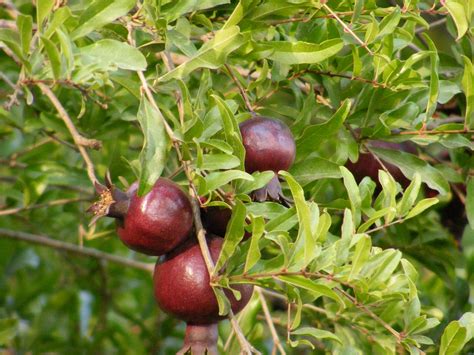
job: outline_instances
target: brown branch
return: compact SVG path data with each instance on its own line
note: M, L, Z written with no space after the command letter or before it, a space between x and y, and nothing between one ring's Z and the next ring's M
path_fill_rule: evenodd
M145 263L121 257L103 252L93 248L80 247L73 244L60 241L41 235L37 235L28 233L0 228L0 237L23 241L42 246L44 246L79 256L85 256L107 261L124 266L146 271L152 273L154 269L154 264Z
M38 83L37 85L41 90L49 99L56 109L59 115L62 119L66 125L71 134L74 141L87 166L87 171L90 181L94 184L98 182L97 178L95 174L95 170L94 165L87 152L84 146L95 148L95 149L100 148L101 142L97 140L93 139L88 139L80 135L68 114L56 96L49 87L42 83Z
M392 327L386 322L378 316L372 311L363 304L361 303L354 297L345 291L341 289L336 287L335 290L336 290L343 295L353 303L356 307L360 309L369 316L380 324L390 333L397 339L397 343L401 343L403 336Z
M89 201L89 199L85 198L72 198L68 199L62 199L51 201L45 203L15 208L3 210L0 210L0 216L2 216L14 214L24 211L41 208L54 206L63 205L76 202Z
M50 79L34 79L28 78L21 81L20 84L32 86L41 83L45 84L49 86L59 85L77 89L85 99L90 99L100 107L104 110L108 108L107 103L101 101L91 95L91 91L103 99L108 100L109 98L103 94L98 91L92 90L90 88L74 82L68 79L60 79L56 80Z
M278 349L282 355L286 355L286 352L282 345L275 327L266 301L261 288L259 287L255 287L255 290L259 297L263 312L264 312L265 317L266 321L271 333L274 344L274 348L278 348ZM274 353L273 350L272 353Z
M353 76L346 74L339 73L335 73L328 71L321 71L309 69L306 69L292 75L288 80L292 80L301 76L307 73L318 75L343 78L348 79L352 81L358 81L364 83L369 84L376 88L384 88L389 89L395 91L395 89L384 83L381 83L375 80L372 80L357 76Z
M343 21L342 20L326 3L323 3L322 5L324 9L325 9L335 18L337 22L339 22L344 29L344 31L350 34L362 47L366 49L369 54L373 56L374 52L368 48L368 45L357 36L347 24Z
M427 130L421 129L423 130L413 131L408 131L392 132L392 135L416 135L420 136L427 135L433 135L454 134L474 134L474 130L473 129L469 129L447 130Z
M238 88L247 108L249 112L254 113L252 104L251 104L248 96L245 90L241 84L236 77L231 68L228 64L224 64L225 67L232 79Z

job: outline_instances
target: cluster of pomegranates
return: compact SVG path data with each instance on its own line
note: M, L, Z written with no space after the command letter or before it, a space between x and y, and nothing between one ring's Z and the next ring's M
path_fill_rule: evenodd
M106 177L106 186L97 184L96 189L101 199L89 208L95 215L94 220L102 216L116 217L118 234L123 243L131 249L149 255L162 257L156 263L154 274L154 292L157 303L163 311L187 323L184 345L180 354L190 351L194 354L217 354L217 322L223 318L219 313L218 302L210 284L210 278L197 240L193 236L193 212L189 198L176 183L164 178L158 179L150 191L142 197L137 195L138 184L134 182L126 192L120 191ZM272 170L275 174L272 181L265 187L255 192L255 199L261 201L270 198L277 201L281 196L281 188L276 173L280 170L287 170L293 163L295 156L295 144L292 134L285 124L277 120L259 116L255 116L240 124L243 145L246 151L245 168L248 173ZM207 242L212 259L217 262L231 214L231 210L212 207L202 209L202 216L207 232ZM232 292L225 291L234 313L239 312L248 303L253 291L253 286L248 284L240 284L231 286L241 293L237 300Z

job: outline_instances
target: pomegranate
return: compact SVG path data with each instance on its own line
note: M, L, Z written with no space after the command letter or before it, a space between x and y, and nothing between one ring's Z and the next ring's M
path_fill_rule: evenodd
M357 181L359 182L366 176L368 176L377 183L378 189L380 189L380 185L378 181L378 171L384 168L382 166L377 160L371 152L366 153L361 153L357 162L353 163L349 160L346 164L346 167L351 171ZM371 141L370 145L376 148L399 150L415 154L416 152L416 148L414 144L410 142L399 143L382 141ZM409 185L410 180L406 178L398 167L387 162L382 161L385 166L395 180L401 184L405 188Z
M133 184L125 194L110 183L110 179L107 179L107 186L97 184L96 188L101 197L100 201L96 202L89 210L95 214L93 222L102 216L113 217L117 219L117 232L123 243L132 249L148 255L162 255L169 252L175 248L187 238L192 230L193 222L192 208L188 198L178 185L167 179L161 178L156 181L150 192L140 198L137 194L138 183Z
M154 275L154 291L156 300L161 309L167 313L187 322L186 335L183 348L180 353L188 351L204 354L206 350L210 353L217 354L216 344L217 338L217 322L225 317L219 315L219 309L216 297L210 285L210 280L207 268L201 253L200 247L196 240L189 240L156 263ZM249 302L254 286L246 284L239 284L232 287L241 293L241 297L238 301L230 290L224 290L230 302L233 312L237 313ZM213 261L217 260L223 244L222 238L208 237L207 242Z
M240 128L243 144L246 152L245 161L245 170L250 173L257 171L272 171L276 173L280 170L288 170L294 162L296 150L295 142L292 134L288 127L282 122L276 119L260 116L256 116L241 123ZM282 199L281 187L276 174L268 185L254 193L254 199L261 201L267 200L268 196L271 200L277 201Z

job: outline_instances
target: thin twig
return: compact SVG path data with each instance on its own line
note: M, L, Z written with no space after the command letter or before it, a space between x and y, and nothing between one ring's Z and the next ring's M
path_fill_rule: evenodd
M54 206L63 205L71 203L86 201L90 200L86 198L71 198L69 199L62 199L51 201L45 203L15 208L3 210L0 210L0 216L15 214L23 211L41 208Z
M41 90L49 99L54 106L70 132L75 143L86 164L88 174L90 181L94 184L98 182L95 172L94 164L90 158L88 153L84 146L96 148L101 146L101 142L94 139L88 139L81 136L77 130L68 114L56 96L49 87L42 83L37 84Z
M108 261L124 266L142 270L152 273L154 269L154 264L145 263L125 258L110 254L91 248L77 246L73 244L60 241L41 235L37 235L28 233L0 228L0 237L24 241L35 244L74 254L80 256L85 256Z
M348 299L358 308L375 320L380 324L397 339L397 343L400 343L403 338L401 334L392 327L386 322L378 316L372 311L363 304L361 303L354 297L345 291L340 288L336 287L335 290L336 290L343 295Z
M428 130L408 131L392 132L392 135L417 135L421 136L426 135L433 135L454 134L474 134L474 130L472 129L459 129L457 130Z
M350 34L362 47L366 49L369 54L373 56L374 52L369 49L367 44L358 37L352 30L328 5L324 3L322 6L339 22L346 32Z
M374 88L384 88L396 91L391 87L384 83L381 83L375 80L372 80L357 76L353 76L345 74L339 73L335 73L328 71L321 71L309 69L304 70L299 72L292 75L288 80L292 80L301 76L307 73L318 75L333 77L345 78L354 81L359 81L363 83L371 84Z
M254 113L252 104L251 104L248 96L245 90L241 84L236 77L231 68L228 64L224 64L225 67L232 79L237 86L249 112Z
M447 17L445 17L443 18L438 20L431 23L429 23L429 30L430 30L435 27L439 26L447 22ZM421 28L416 29L415 33L418 33L416 34L423 32L427 30L425 27L421 27Z
M286 352L282 345L277 332L274 325L269 309L261 288L259 287L255 287L255 291L256 291L259 297L262 308L263 309L266 321L271 333L274 344L274 347L278 348L280 352L282 355L286 355Z

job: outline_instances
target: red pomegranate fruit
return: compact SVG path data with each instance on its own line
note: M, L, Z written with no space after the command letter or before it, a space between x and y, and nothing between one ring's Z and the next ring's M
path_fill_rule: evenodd
M380 190L380 186L378 178L378 171L383 169L382 165L378 161L371 152L366 153L361 153L357 162L353 163L349 161L346 163L346 167L351 171L357 181L360 182L364 177L369 176L377 185ZM370 142L370 146L386 149L399 150L410 153L416 154L416 147L413 143L409 142L396 143L394 142L379 141L375 140ZM396 181L405 188L409 185L410 180L406 178L398 167L394 165L382 160L383 163L387 169Z
M156 301L163 311L187 323L186 335L183 348L180 353L185 353L189 350L193 353L204 354L206 350L210 353L217 354L216 342L217 338L217 322L225 318L219 315L219 309L216 297L210 285L210 278L199 245L196 240L189 240L156 263L154 275L154 290ZM230 302L233 312L237 313L248 303L253 291L253 286L246 284L237 284L232 287L240 292L241 297L238 301L228 289L224 291ZM207 242L213 260L217 261L223 242L223 238L213 237L208 237Z
M292 165L295 159L296 147L293 135L288 127L282 122L276 119L260 116L256 116L240 124L240 130L244 147L246 152L245 161L245 169L248 173L252 173L256 171L272 171L276 173L280 170L288 170ZM268 197L272 200L280 200L282 196L281 189L277 176L275 175L268 185L254 193L254 198L258 201L264 201Z
M232 214L232 210L222 207L213 206L201 208L201 216L203 225L207 232L220 237L224 237L226 233L228 224L231 218ZM244 241L251 237L252 234L244 230L244 235L242 240Z
M117 232L123 243L132 249L145 254L158 256L169 252L186 240L192 230L193 224L192 208L189 199L176 183L164 178L160 178L146 195L139 197L137 193L138 184L133 184L125 193L115 188L107 178L107 186L97 184L96 188L101 198L90 209L95 215L93 222L103 216L113 217L117 219Z

